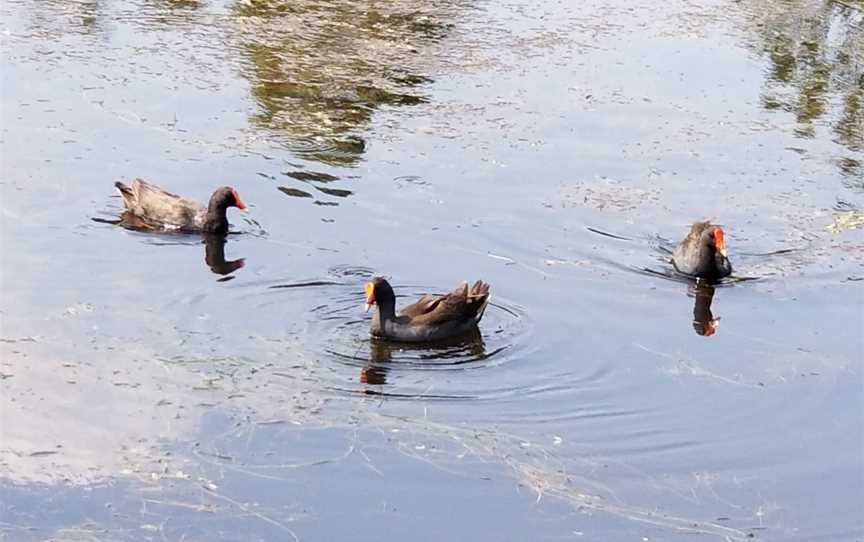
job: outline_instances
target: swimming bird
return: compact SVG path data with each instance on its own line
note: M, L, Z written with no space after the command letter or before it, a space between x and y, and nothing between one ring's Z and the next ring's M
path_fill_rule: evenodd
M714 281L732 274L732 267L727 255L724 230L719 226L713 225L708 221L694 223L687 237L675 248L672 258L673 265L678 272L698 278Z
M490 298L490 286L479 280L469 287L466 281L449 294L441 295L425 294L416 302L403 308L397 315L395 308L395 295L391 286L384 278L376 277L365 286L367 312L372 305L377 305L370 327L371 333L374 337L391 339L404 342L432 342L465 334L475 330L483 315Z
M122 196L126 211L134 220L134 225L147 229L158 230L225 234L229 226L226 213L228 207L236 207L241 210L245 210L246 206L236 189L227 186L217 189L212 195L206 207L195 201L169 192L155 185L140 179L135 179L128 185L116 181L115 186Z

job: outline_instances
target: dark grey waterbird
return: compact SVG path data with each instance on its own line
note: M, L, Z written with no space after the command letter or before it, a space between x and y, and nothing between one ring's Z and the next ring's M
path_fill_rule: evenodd
M397 315L395 307L395 294L390 284L384 278L378 277L366 284L366 311L373 305L377 305L377 309L373 315L371 326L371 334L376 337L392 339L405 342L432 342L465 334L474 330L482 318L490 298L490 286L479 280L471 287L466 281L449 294L441 295L425 294L416 302L403 308Z
M674 250L672 260L673 265L678 272L698 278L714 281L732 274L732 267L727 255L724 230L719 226L713 225L709 222L698 222L693 224L688 235Z
M241 210L245 210L246 206L236 189L227 186L217 189L212 195L206 207L195 201L169 192L155 185L140 179L135 179L128 185L116 181L115 186L119 191L123 199L127 215L130 215L137 227L146 229L172 231L216 233L223 234L228 231L229 225L226 214L228 207L236 207Z

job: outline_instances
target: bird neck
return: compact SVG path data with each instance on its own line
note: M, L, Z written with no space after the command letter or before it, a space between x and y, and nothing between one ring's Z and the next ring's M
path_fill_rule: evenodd
M208 231L219 234L227 233L229 224L227 218L227 206L224 201L211 200L207 210L204 222L204 226Z
M382 322L387 320L391 320L395 319L395 298L391 297L376 301L379 316Z
M730 262L728 258L723 256L719 252L715 252L714 256L715 262L716 267L718 272L718 278L721 278L730 275L732 271L732 267Z

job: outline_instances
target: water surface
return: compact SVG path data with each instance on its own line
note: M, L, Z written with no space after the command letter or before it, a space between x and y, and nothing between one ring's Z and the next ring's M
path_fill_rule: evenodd
M864 169L864 18L860 2L669 2L665 3L417 2L42 1L11 0L2 5L0 267L0 537L11 540L209 540L424 539L584 539L857 540L864 537L864 343ZM491 283L493 299L478 336L424 350L369 341L362 285L377 274L388 276L403 301L481 278ZM112 182L140 176L201 201L223 183L236 186L252 213L228 213L236 231L224 241L132 231L110 223L122 213ZM712 290L670 278L667 248L701 218L724 224L737 278Z

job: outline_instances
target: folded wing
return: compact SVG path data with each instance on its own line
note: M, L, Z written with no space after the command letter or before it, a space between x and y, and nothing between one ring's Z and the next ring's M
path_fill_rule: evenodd
M417 302L403 309L400 315L410 318L413 325L438 326L449 323L467 322L468 321L479 322L482 317L488 303L490 288L488 284L478 280L470 288L467 282L459 286L451 293L441 296L425 295Z
M122 196L127 212L133 214L139 220L156 225L184 228L194 226L199 214L203 211L203 207L196 202L165 190L141 179L135 179L128 185L118 182L114 184Z

